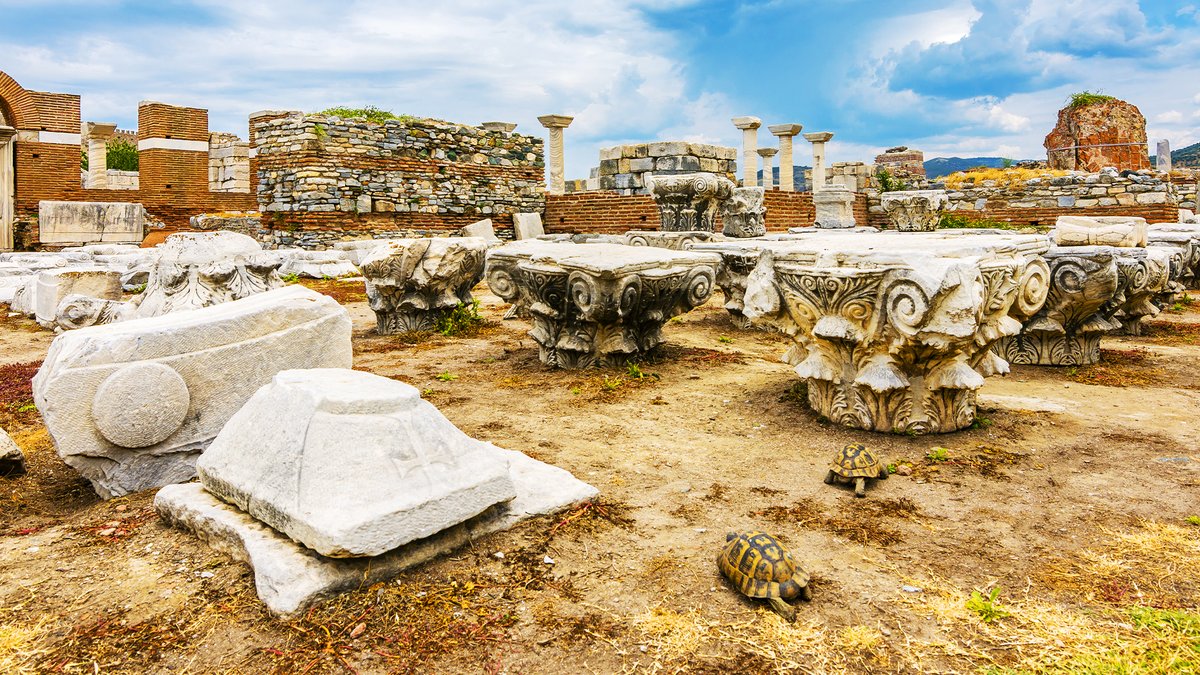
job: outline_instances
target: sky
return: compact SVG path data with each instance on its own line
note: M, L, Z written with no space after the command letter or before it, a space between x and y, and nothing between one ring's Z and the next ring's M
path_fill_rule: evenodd
M270 109L315 111L334 106L374 106L395 112L472 124L488 121L517 122L519 132L546 136L535 117L551 113L575 116L565 135L567 178L585 178L601 147L633 142L687 140L741 147L741 134L729 119L753 114L768 124L791 123L836 134L827 151L828 161L867 161L889 146L908 145L935 156L1045 158L1042 142L1070 93L1088 90L1114 95L1137 105L1147 119L1150 144L1165 137L1175 149L1200 141L1200 0L765 0L754 2L711 0L370 0L240 0L125 2L114 0L0 0L0 68L28 89L81 94L84 121L104 121L135 129L137 101L151 100L209 109L211 130L245 134L249 112ZM799 142L795 163L811 164L811 147ZM765 128L759 131L759 147L778 145Z

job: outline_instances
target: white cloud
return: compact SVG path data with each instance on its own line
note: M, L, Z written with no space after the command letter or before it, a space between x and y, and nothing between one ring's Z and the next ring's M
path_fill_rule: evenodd
M1176 110L1169 110L1171 111L1164 112L1154 116L1153 121L1160 123L1175 123L1183 121L1184 117L1182 113Z

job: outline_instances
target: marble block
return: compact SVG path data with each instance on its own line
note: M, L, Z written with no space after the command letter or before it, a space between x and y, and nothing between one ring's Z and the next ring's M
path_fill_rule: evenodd
M1005 337L994 346L996 353L1012 363L1036 365L1086 365L1098 362L1101 336L1120 327L1102 314L1101 309L1114 298L1118 289L1118 249L1107 246L1054 246L1042 255L1050 270L1048 295L1043 306L1035 312L1019 317L1023 324L1019 334Z
M1180 255L1172 249L1163 247L1117 248L1117 289L1112 299L1103 306L1099 312L1102 317L1117 325L1113 332L1126 335L1141 335L1141 319L1155 316L1160 312L1152 300L1166 291L1171 283L1171 271L1173 263L1172 258Z
M765 189L761 187L734 188L732 197L722 203L721 210L724 235L728 237L744 238L759 237L766 234L766 206L764 205Z
M970 426L975 416L975 393L989 375L1006 373L1009 365L988 350L994 342L1021 330L1017 316L1035 312L1046 298L1050 272L1040 256L1050 245L1045 237L1034 235L943 236L940 232L918 233L885 232L833 234L800 238L763 248L747 280L743 312L751 321L768 323L795 340L786 358L808 385L809 406L838 424L881 432L908 433L950 432Z
M515 239L519 240L528 239L534 239L541 236L545 233L540 213L513 213L514 233Z
M1097 245L1121 247L1144 247L1147 242L1147 224L1144 218L1120 216L1097 217L1091 216L1059 216L1056 221L1056 225L1050 234L1055 244L1059 246L1092 246Z
M315 279L338 278L359 275L359 270L349 259L349 255L344 251L333 250L313 251L294 249L278 249L273 253L280 259L279 274L283 276L293 275Z
M490 245L487 240L477 237L388 240L377 247L364 259L361 268L365 280L368 303L376 315L378 333L393 334L411 331L432 330L443 315L461 305L470 305L472 301L471 289L483 278L485 254Z
M630 231L625 234L623 239L616 239L611 241L596 239L586 240L578 243L622 243L633 246L646 246L676 250L689 250L697 243L711 241L715 236L712 232L704 231L675 231L671 232L659 231Z
M51 327L55 325L60 303L70 295L84 295L107 300L120 300L122 292L121 276L119 272L101 266L84 267L75 266L44 271L39 274L36 281L36 292L33 298L33 306L35 317L39 324L45 327Z
M492 220L488 218L460 228L459 233L462 237L482 238L490 242L500 242L501 240L496 236Z
M351 364L351 322L346 310L329 297L299 286L290 286L218 305L64 332L55 338L33 382L34 399L61 458L88 479L101 497L109 498L193 478L196 458L251 395L282 369L326 367L348 368Z
M663 341L662 326L672 317L705 303L711 294L720 258L717 254L674 251L657 247L604 244L575 244L528 240L493 249L488 253L486 278L490 289L502 299L530 312L533 328L530 334L538 345L542 362L562 368L582 368L594 365L624 365L629 359L649 352Z
M300 543L327 557L373 557L458 524L516 496L506 462L499 460L492 447L462 433L410 385L368 373L341 369L284 370L257 391L230 420L197 462L197 474L204 489Z
M38 208L38 222L39 242L46 244L141 243L145 236L145 209L138 203L40 201Z
M692 173L688 174L657 175L647 178L647 188L658 206L660 213L660 230L665 231L690 231L699 230L712 232L720 203L732 196L735 185L729 179L710 173Z
M825 229L845 229L854 228L856 224L853 212L855 193L846 187L839 185L829 185L816 192L812 193L815 210L815 227Z
M933 231L937 229L941 215L949 202L946 190L915 190L890 192L881 194L881 204L890 221L897 231Z

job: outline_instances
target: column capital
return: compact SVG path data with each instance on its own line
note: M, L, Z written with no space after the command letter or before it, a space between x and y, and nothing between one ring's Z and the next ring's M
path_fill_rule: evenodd
M813 143L823 143L832 139L835 133L831 132L813 132L803 134L805 139Z
M762 125L762 120L759 118L751 116L743 116L741 117L734 117L731 120L735 127L744 130L752 130L757 129Z
M777 148L757 148L757 153L761 156L768 159L774 156L779 152Z
M112 138L115 133L117 127L116 123L94 122L86 122L86 132L89 139L98 140L106 140Z
M17 134L16 128L0 125L0 141L6 141L12 138Z
M801 124L778 124L768 126L768 130L774 135L780 137L789 137L797 135L800 133L803 127Z
M518 125L515 123L494 121L490 122L481 122L480 127L488 131L496 131L506 133L510 133L516 129Z
M552 129L556 128L563 129L567 128L572 122L574 118L571 116L552 114L537 117L538 120L545 128Z

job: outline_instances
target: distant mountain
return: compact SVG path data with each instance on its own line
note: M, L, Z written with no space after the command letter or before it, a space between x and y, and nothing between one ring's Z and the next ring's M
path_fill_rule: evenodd
M927 176L931 179L946 176L959 171L982 166L992 168L999 168L1003 166L1006 158L998 157L983 157L965 158L955 157L945 158L939 157L924 161L924 165Z
M807 190L807 188L804 176L804 172L812 167L795 165L793 167L793 179L794 191L801 192ZM773 180L772 185L779 185L780 167L772 167ZM755 173L760 185L762 184L763 171L760 169Z
M1197 143L1171 152L1172 162L1173 166L1178 167L1200 167L1200 143ZM1155 164L1152 158L1151 165Z

